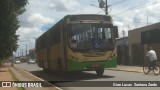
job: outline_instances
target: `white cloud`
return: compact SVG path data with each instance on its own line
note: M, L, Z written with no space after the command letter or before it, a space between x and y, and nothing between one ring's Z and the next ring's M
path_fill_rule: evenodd
M28 50L35 47L35 39L33 38L38 38L40 35L44 33L44 30L43 32L42 27L52 24L56 23L55 22L55 19L50 17L51 16L45 16L44 13L38 12L37 10L37 13L35 9L35 11L33 10L28 10L30 11L26 11L23 15L19 16L20 23L20 27L17 31L17 33L16 31L17 35L20 35L18 45L19 43L19 49L16 51L18 51L25 48L26 46L23 44L27 44L28 46ZM28 9L30 9L29 7Z
M118 26L122 26L125 25L121 22L115 21L114 24Z
M28 14L28 16L23 15L26 17L24 17L22 16L20 20L24 21L22 23L21 21L21 26L17 32L18 35L19 33L20 37L28 36L24 38L21 39L23 39L27 38L28 39L33 38L32 36L36 36L34 38L35 38L39 36L39 33L37 32L41 32L42 35L42 32L41 27L43 27L45 25L51 24L55 23L55 20L48 17L46 17L42 15L39 13L30 13L32 14Z
M20 36L19 39L22 41L28 40L27 42L23 42L24 43L30 43L29 45L33 47L34 45L34 39L31 38L36 38L40 36L40 35L45 32L42 30L44 26L50 24L52 25L57 22L63 17L68 14L104 14L104 11L100 11L102 10L98 8L90 5L91 4L98 6L98 2L97 0L91 1L93 0L29 0L29 4L26 7L26 12L22 15L19 17L20 23L21 26L17 32ZM148 18L148 23L151 24L158 22L159 22L160 18L160 0L149 0L150 2L132 10L124 11L127 10L127 9L138 5L144 1L147 2L144 0L125 0L125 1L109 8L109 12L110 10L112 11L108 13L111 15L113 15L117 14L115 18L114 16L113 19L114 25L117 25L119 28L119 33L122 38L122 31L125 30L126 34L126 36L129 29L129 28L132 29L144 26L145 25L147 25L147 16ZM109 0L108 3L110 5L118 1L116 0ZM124 13L119 14L117 13L122 12ZM23 43L21 42L20 42L18 43L21 44ZM20 45L20 49L22 48L21 45Z
M160 14L159 10L160 6L160 0L148 0L151 1L147 3L135 8L136 9L126 10L129 8L133 7L140 4L138 3L143 1L141 0L137 1L133 0L135 1L133 3L132 1L132 6L130 6L131 4L129 4L125 6L124 5L120 7L112 8L112 10L111 15L115 15L115 13L118 13L122 11L122 13L116 15L116 18L114 18L114 23L119 26L119 33L121 37L122 35L122 31L125 30L126 32L130 29L133 29L145 26L147 25L147 21L149 25L150 24L153 24L159 22L160 18L159 19ZM127 36L127 33L126 34Z
M61 11L65 12L77 10L79 8L80 8L81 5L78 3L78 0L50 0L49 7L50 8L55 10L59 12Z
M28 22L33 23L35 25L40 25L41 26L45 24L50 24L55 22L54 19L48 18L50 17L45 17L38 13L34 13L32 14L27 18L28 20Z
M21 44L28 44L29 48L34 48L35 41L33 40L36 38L40 36L43 32L44 31L42 31L38 28L35 27L31 28L24 28L22 27L17 30L17 35L20 35L19 39L19 43L20 47L18 48L21 48L19 49L24 48L24 45Z
M39 31L39 28L33 28L35 27L31 28L22 28L24 27L20 28L17 30L17 34L19 34L17 35L24 34L20 36L20 40L22 36L23 39L23 37L27 39L29 39L29 36L31 38L35 38L37 36L41 35L43 33L40 29Z
M52 8L56 8L56 5L53 3L49 3L49 7Z

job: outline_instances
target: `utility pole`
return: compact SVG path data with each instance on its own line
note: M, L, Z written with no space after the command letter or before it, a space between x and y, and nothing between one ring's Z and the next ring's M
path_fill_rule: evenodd
M122 31L123 37L124 39L125 36L125 31L124 30Z
M18 57L20 57L20 51L18 51Z
M107 0L106 1L106 5L105 10L105 14L108 15L108 5Z
M27 43L26 45L26 58L27 56Z
M125 61L126 57L125 59L126 54L126 50L125 39L125 33L124 28L122 32L123 36L123 46L122 50L123 48L122 57L122 64L125 64Z
M21 57L23 57L23 50L25 49L20 49L21 53Z
M128 26L128 30L131 30L129 24Z

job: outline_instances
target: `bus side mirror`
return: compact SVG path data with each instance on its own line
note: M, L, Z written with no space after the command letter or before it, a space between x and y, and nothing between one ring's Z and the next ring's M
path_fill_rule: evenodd
M114 37L115 38L119 38L118 29L118 27L117 26L113 26L112 29Z

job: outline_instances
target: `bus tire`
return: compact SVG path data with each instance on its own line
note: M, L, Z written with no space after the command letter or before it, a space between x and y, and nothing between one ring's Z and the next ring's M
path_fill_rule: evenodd
M44 61L42 59L42 63L43 71L45 71L46 73L47 69L45 68Z
M45 71L46 73L47 69L43 67L43 71Z
M60 77L64 77L65 76L65 72L63 70L62 64L60 60L58 62L58 69L59 75Z
M96 71L97 75L102 76L104 72L104 68L102 69L96 69Z
M61 71L62 71L62 64L60 60L58 62L58 70Z

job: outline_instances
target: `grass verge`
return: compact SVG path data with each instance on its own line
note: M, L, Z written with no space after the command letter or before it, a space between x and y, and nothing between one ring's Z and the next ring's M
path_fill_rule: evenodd
M11 74L14 81L19 81L16 77L14 73L9 69L9 71ZM25 90L25 88L21 87L17 87L17 90Z

